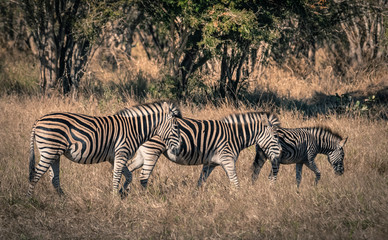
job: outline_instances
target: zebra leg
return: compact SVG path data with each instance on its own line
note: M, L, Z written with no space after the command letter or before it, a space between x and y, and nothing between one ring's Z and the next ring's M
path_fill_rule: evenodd
M252 167L252 185L256 181L261 170L265 162L266 158L265 154L262 150L257 144L256 146L256 153L254 161Z
M128 194L129 190L129 185L132 181L132 174L128 169L126 165L123 166L122 174L124 175L125 179L125 181L122 187L120 188L119 193L122 197L124 197ZM110 162L112 166L112 172L114 172L114 163L115 162L111 161Z
M271 161L272 167L272 169L270 173L268 178L272 181L275 182L276 182L277 178L277 176L279 169L280 163L277 161Z
M165 150L165 146L160 144L161 145L157 145L152 148L140 148L138 152L141 154L143 161L141 167L142 165L142 170L140 176L140 183L143 187L145 190L147 187L149 178L160 156ZM165 157L169 158L169 156L165 153Z
M156 156L156 158L150 159L148 158L144 160L144 164L142 165L142 169L140 177L140 183L143 187L145 189L147 188L148 182L148 181L153 170L157 162L159 156Z
M221 162L221 166L222 166L226 173L229 178L230 182L234 184L236 188L239 188L239 184L236 172L235 164L235 160L233 158L230 158L226 159Z
M62 189L61 190L59 174L60 159L59 157L54 161L52 163L50 168L50 176L52 184L55 189L60 196L64 195L64 193Z
M124 165L123 167L122 174L124 175L125 179L125 181L122 187L123 188L120 188L119 192L122 197L126 197L124 196L128 195L129 189L130 191L129 185L132 181L132 173L128 170L127 166Z
M124 168L126 164L127 156L128 155L124 152L119 152L115 154L115 158L113 166L113 194L116 195L119 193L119 185Z
M201 187L203 182L207 182L206 181L208 177L217 165L204 165L201 172L200 176L198 180L197 187Z
M314 161L308 161L310 162L306 163L306 166L315 173L316 176L315 181L315 186L317 185L321 177L321 174Z
M37 166L35 166L34 172L32 177L31 175L30 179L29 188L27 193L27 197L31 197L34 191L34 189L37 183L40 179L47 171L51 166L51 165L55 160L59 158L60 155L54 154L52 155L55 157L48 157L42 154L39 162Z
M126 173L122 172L125 174L130 175L130 176L129 180L128 177L125 183L124 182L124 187L127 187L132 181L132 172L138 169L143 166L144 162L144 159L140 150L142 148L140 147L137 152L135 159L130 163L126 169L123 169L128 172Z
M303 163L297 163L296 166L296 178L297 186L298 190L301 182L302 176L302 171Z

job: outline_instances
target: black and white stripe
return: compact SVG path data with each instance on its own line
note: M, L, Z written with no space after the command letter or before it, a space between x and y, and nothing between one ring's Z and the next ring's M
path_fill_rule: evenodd
M211 172L216 166L221 165L224 169L231 182L238 187L239 185L238 179L236 174L235 163L241 150L256 143L264 149L268 149L271 154L270 156L275 160L280 157L281 148L278 139L276 130L279 122L275 115L261 112L251 112L243 114L233 114L221 120L197 120L185 118L177 119L181 133L182 141L182 152L177 156L164 151L167 149L159 137L155 137L141 146L137 152L136 158L129 164L128 168L130 172L142 167L140 179L142 185L146 187L150 175L159 157L163 153L170 160L178 164L185 165L204 165L198 183L200 185L205 181Z
M344 171L344 166L343 162L344 158L344 152L343 148L348 138L343 139L340 135L334 133L328 128L321 127L301 128L289 129L278 127L279 140L282 148L282 153L279 161L271 161L272 165L272 170L270 176L273 180L276 180L280 164L296 164L296 178L298 188L302 177L302 168L304 164L316 174L315 184L317 184L320 179L321 174L314 161L317 154L324 154L328 156L328 160L337 175L342 175ZM256 154L253 167L252 181L256 180L265 161L269 153L267 149L261 149L260 146L256 146Z
M72 161L83 164L90 164L108 161L113 164L113 189L115 193L118 190L119 182L122 172L127 178L131 177L126 165L128 159L132 158L139 146L154 136L158 136L168 147L168 152L179 155L181 142L179 129L176 121L176 117L181 115L179 109L170 103L164 102L141 105L125 109L113 115L100 117L90 116L72 113L53 113L45 115L36 121L32 129L30 148L29 169L30 175L29 177L30 185L27 196L31 196L36 184L44 173L49 169L52 183L59 194L64 193L60 187L59 174L60 155L64 155ZM40 153L40 162L35 166L34 142L35 142Z

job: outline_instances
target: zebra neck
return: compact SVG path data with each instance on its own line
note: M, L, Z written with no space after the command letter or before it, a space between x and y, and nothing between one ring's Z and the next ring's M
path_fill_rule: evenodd
M161 116L158 116L148 115L144 118L143 116L135 116L127 118L127 125L126 129L129 139L134 139L137 146L141 145L145 142L151 139L151 137L152 137L157 134L157 128L154 126L159 126L161 121ZM151 121L152 118L155 121Z
M317 140L316 138L318 149L318 153L325 154L327 154L333 151L335 148L337 142L333 135L327 134L322 134L319 136L317 136Z
M235 124L230 124L230 126L232 130L232 139L234 135L234 137L238 147L240 151L241 150L255 144L256 140L258 134L254 134L258 132L253 130L259 127L257 126L252 126L258 124L248 123L239 123Z

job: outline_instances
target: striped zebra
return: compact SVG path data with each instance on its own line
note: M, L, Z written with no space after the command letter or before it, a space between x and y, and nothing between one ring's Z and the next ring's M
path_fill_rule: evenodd
M27 196L31 196L35 186L41 177L49 168L52 183L57 192L61 195L63 192L60 186L59 173L60 156L63 155L72 161L83 164L90 164L108 161L113 165L113 191L117 192L122 173L127 178L131 176L126 166L127 160L132 157L140 145L147 141L154 136L158 136L167 147L170 155L175 155L179 154L181 147L181 142L180 133L176 118L181 116L180 110L173 104L165 102L156 102L123 109L115 114L108 116L98 117L72 113L53 113L45 115L36 121L32 129L31 137L29 163L29 179L30 183ZM34 149L35 141L40 154L40 161L36 167Z
M201 175L198 181L198 186L201 186L216 166L221 165L232 183L237 187L239 187L238 179L236 174L235 163L241 150L257 143L262 149L268 149L269 155L271 159L275 160L280 157L281 148L278 139L276 130L279 123L277 117L271 114L260 112L251 112L243 114L233 114L221 120L197 120L185 118L177 119L181 133L182 141L182 149L180 155L174 155L167 152L164 144L159 137L154 137L149 141L143 144L137 152L136 158L129 164L128 168L130 172L142 167L140 182L143 187L146 187L151 173L158 159L162 153L170 160L178 164L185 165L203 165Z
M299 188L302 176L302 168L304 164L316 174L315 183L316 185L320 179L321 175L314 161L317 154L324 154L328 156L328 160L337 175L342 175L344 171L344 166L343 161L345 156L343 148L348 138L343 139L340 135L332 132L329 128L321 127L302 128L288 129L279 127L278 131L279 135L279 139L282 149L282 153L279 161L271 161L272 165L272 170L269 177L271 179L276 180L280 164L296 164L296 177L297 187ZM261 169L267 158L269 151L256 146L256 155L253 165L252 182L256 181Z

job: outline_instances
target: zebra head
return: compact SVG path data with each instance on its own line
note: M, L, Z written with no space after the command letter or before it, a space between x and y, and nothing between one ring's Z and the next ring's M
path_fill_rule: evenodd
M339 141L336 145L333 151L329 152L328 155L328 160L332 166L334 170L337 175L342 175L344 172L344 163L343 165L344 156L345 156L343 148L345 144L347 141L347 136L346 138Z
M160 126L157 130L157 135L159 135L164 142L167 148L168 155L174 155L176 156L180 154L181 150L181 145L182 141L178 122L176 118L181 118L181 113L179 109L172 103L164 102L162 106L164 112L166 113L162 122Z
M267 154L267 156L271 161L276 162L280 160L282 148L280 143L279 141L278 130L280 123L276 116L275 117L272 113L268 118L268 115L264 113L263 118L264 122L263 123L263 133L261 139L258 139L257 143L261 149L263 149Z

